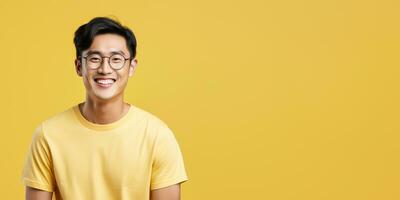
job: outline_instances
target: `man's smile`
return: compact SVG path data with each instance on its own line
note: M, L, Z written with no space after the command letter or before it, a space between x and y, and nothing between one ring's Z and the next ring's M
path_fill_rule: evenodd
M110 87L115 83L116 79L112 78L95 78L94 81L98 84L96 85L102 88L108 88Z

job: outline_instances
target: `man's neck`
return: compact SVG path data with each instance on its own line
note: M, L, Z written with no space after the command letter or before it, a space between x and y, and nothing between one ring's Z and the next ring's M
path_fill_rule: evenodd
M100 124L108 124L116 121L123 117L129 110L130 106L130 105L124 102L122 98L118 100L104 101L101 102L95 101L87 97L85 102L79 104L80 113L81 112L85 119L93 123Z

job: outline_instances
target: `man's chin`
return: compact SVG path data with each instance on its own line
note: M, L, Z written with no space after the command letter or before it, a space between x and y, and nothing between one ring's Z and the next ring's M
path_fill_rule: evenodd
M95 94L91 96L95 98L94 99L100 100L104 101L113 99L115 96L114 94Z

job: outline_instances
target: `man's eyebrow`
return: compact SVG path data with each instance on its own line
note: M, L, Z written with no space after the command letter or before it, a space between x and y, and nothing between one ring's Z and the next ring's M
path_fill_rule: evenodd
M96 50L89 50L87 53L87 55L92 54L98 54L103 55L100 51ZM124 52L120 50L121 51L112 51L109 53L113 54L118 53L124 55L126 54Z
M126 54L124 52L120 50L121 51L113 51L110 53L120 53L124 55Z

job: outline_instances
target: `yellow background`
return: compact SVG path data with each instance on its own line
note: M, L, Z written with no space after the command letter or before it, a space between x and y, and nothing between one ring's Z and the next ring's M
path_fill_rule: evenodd
M138 67L126 90L126 100L153 113L165 121L174 131L182 149L190 181L182 185L182 199L191 200L247 199L296 200L340 200L400 199L400 136L399 115L400 35L400 2L395 0L355 1L284 0L280 1L253 0L241 1L230 0L166 1L157 0L135 1L55 1L2 1L0 2L1 108L0 173L1 199L24 199L23 187L19 180L25 155L35 126L43 120L83 100L85 91L82 81L75 73L73 63L75 52L72 40L76 28L96 16L111 16L132 28L138 39Z

